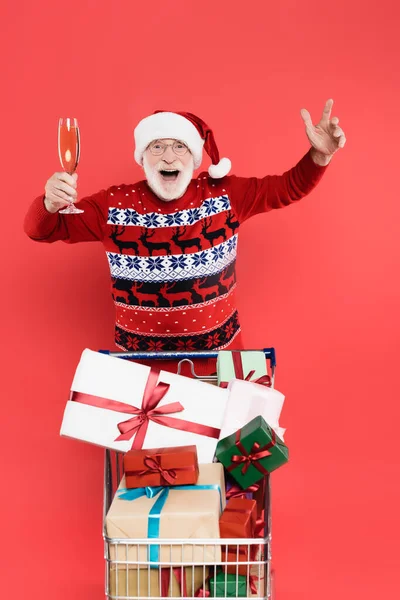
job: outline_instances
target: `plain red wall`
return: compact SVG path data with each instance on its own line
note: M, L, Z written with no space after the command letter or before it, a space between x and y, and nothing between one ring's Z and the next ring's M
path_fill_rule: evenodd
M283 172L303 156L308 146L299 112L304 105L318 122L325 100L331 97L349 142L336 156L318 189L296 206L252 219L242 228L238 264L241 316L247 347L276 346L278 360L277 385L287 396L284 419L292 462L273 476L273 528L278 600L297 598L317 600L398 598L399 483L398 437L399 417L399 185L399 9L394 0L319 2L226 2L139 2L132 1L1 2L2 264L2 399L1 590L4 597L96 600L103 595L102 500L102 449L59 438L58 431L73 374L83 348L113 348L113 311L106 258L100 245L41 245L24 236L21 223L30 202L42 192L47 178L59 168L56 143L57 117L73 115L80 120L82 141L79 187L81 196L113 184L135 182L143 174L133 161L133 129L138 120L155 109L190 110L212 125L221 152L231 157L235 174L248 176Z

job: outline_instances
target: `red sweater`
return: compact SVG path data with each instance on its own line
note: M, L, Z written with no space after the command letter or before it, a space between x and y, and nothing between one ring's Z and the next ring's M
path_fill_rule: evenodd
M253 215L286 206L301 199L316 186L326 169L315 164L308 152L295 167L280 176L267 176L262 178L229 176L222 179L212 179L204 172L191 182L184 196L177 200L166 202L155 196L144 180L135 184L114 186L82 199L78 204L85 212L79 215L49 214L44 206L43 195L34 200L25 218L24 230L31 239L49 243L61 240L67 243L101 241L106 251L111 274L111 289L116 311L115 336L116 345L125 350L156 351L174 351L209 350L241 347L239 319L235 299L236 286L235 265L239 225Z

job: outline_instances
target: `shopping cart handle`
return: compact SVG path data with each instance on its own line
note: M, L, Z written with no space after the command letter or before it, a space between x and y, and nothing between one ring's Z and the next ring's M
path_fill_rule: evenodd
M202 359L214 358L218 358L218 351L177 352L172 351L160 352L130 352L126 351L122 352L106 350L99 350L98 352L115 357L132 360L151 360L155 359L162 360ZM264 348L263 351L267 360L269 360L271 368L276 368L276 356L274 348ZM258 351L261 349L255 350L246 349L245 351Z

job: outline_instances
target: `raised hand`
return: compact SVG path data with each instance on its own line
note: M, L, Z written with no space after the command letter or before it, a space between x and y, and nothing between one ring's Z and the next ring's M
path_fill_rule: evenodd
M344 147L347 140L343 131L338 125L339 119L336 117L331 118L333 99L328 99L323 110L322 117L317 125L313 125L310 113L305 109L301 109L300 113L305 125L306 133L310 143L314 149L313 158L318 164L327 164L335 152Z

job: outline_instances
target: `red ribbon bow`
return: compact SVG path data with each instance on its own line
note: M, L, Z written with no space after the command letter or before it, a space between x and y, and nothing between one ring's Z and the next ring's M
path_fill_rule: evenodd
M245 498L248 493L253 493L259 490L260 487L259 484L255 484L250 486L246 489L245 490L241 488L237 485L232 485L232 486L226 493L226 499L228 500L231 498Z
M133 417L118 424L118 428L121 434L114 441L128 440L135 436L131 449L142 449L150 420L164 426L218 439L220 430L216 428L171 417L165 415L183 411L184 407L178 402L170 403L158 408L157 407L162 398L166 395L170 385L162 382L157 383L160 371L151 366L143 396L141 408L120 402L84 393L72 391L70 400L110 410L134 415Z
M263 385L271 386L271 379L269 375L264 375L254 380L251 380L255 373L255 370L251 370L245 378L244 372L241 353L233 351L232 354L232 359L234 368L235 376L238 379L244 380ZM226 388L229 382L221 382L220 387Z
M131 414L135 415L134 417L118 424L118 428L121 433L115 441L129 440L136 433L132 449L141 449L147 432L149 421L151 420L162 425L171 426L168 422L172 419L164 415L184 411L183 407L179 402L171 403L157 409L156 408L161 400L166 394L171 385L161 382L157 384L159 373L155 368L151 368L144 392L141 408L131 407Z
M147 468L136 473L139 477L150 473L154 473L158 472L162 478L167 484L172 485L177 477L176 469L164 469L161 465L161 458L159 455L153 456L146 455L143 462Z
M253 443L250 453L245 449L240 440L240 429L236 433L236 440L235 444L241 454L231 456L231 465L226 469L230 472L235 469L238 465L242 464L243 466L241 472L244 476L246 474L251 464L264 475L268 475L270 473L258 462L262 459L270 455L269 448L272 448L276 443L276 437L275 432L271 429L271 441L261 448L258 442Z

